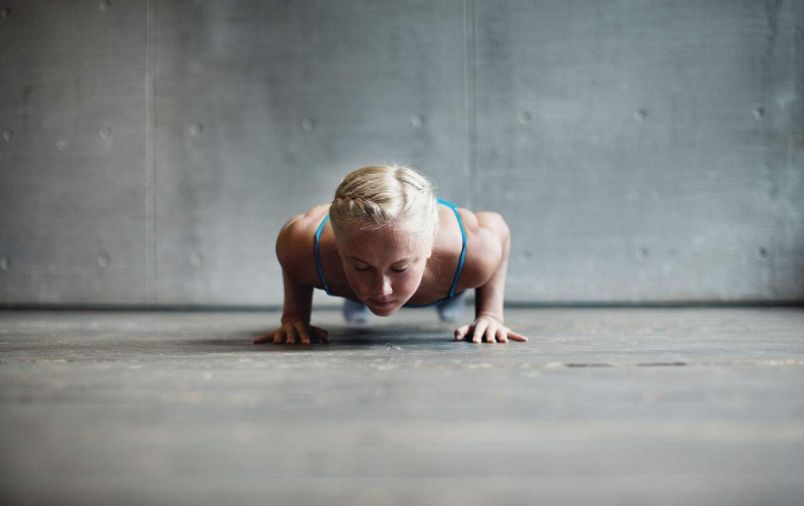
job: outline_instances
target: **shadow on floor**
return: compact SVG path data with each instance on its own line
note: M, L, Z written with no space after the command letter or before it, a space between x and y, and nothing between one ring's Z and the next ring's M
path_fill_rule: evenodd
M376 327L361 327L329 326L330 345L315 343L308 346L298 344L292 345L275 345L271 343L267 343L256 345L252 343L253 339L264 334L264 330L249 332L241 332L225 338L194 339L181 341L175 344L198 347L215 347L217 352L222 348L244 351L266 351L287 352L292 350L305 351L322 351L352 347L362 348L381 347L409 347L426 346L431 347L439 344L452 343L452 329L444 327L400 325L385 325Z

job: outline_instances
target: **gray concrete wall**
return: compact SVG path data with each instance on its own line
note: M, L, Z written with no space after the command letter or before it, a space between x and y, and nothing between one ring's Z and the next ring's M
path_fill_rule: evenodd
M610 3L575 1L227 1L53 1L0 1L0 304L260 305L281 303L281 277L272 247L277 230L290 215L329 200L340 177L350 169L371 163L394 162L412 165L436 179L442 196L467 207L502 211L514 231L507 299L527 302L784 301L804 298L804 2L716 1L629 1Z

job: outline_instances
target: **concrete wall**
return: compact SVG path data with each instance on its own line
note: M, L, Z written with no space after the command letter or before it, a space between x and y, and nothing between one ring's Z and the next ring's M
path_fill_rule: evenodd
M291 215L328 200L344 172L369 163L396 162L415 166L436 180L442 196L470 208L499 210L506 216L514 235L507 299L527 302L784 301L804 298L804 2L718 1L399 1L0 1L0 304L256 305L281 303L281 277L272 246L279 227Z

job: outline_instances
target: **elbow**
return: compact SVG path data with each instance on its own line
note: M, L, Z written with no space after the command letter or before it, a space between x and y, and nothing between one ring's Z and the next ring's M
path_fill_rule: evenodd
M494 220L494 228L502 246L503 254L507 255L508 250L510 249L511 233L510 229L504 218L498 213L492 213Z
M501 224L501 238L503 246L506 251L510 248L511 234L510 229L504 219L500 216Z
M275 253L279 262L283 267L287 266L292 257L293 228L297 217L295 217L283 225L277 237L275 247Z

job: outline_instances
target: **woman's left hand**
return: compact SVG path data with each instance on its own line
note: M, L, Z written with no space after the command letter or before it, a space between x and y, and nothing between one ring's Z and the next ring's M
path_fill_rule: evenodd
M499 320L494 317L487 315L479 315L473 323L465 325L455 330L453 338L457 341L470 340L474 343L486 342L491 343L497 342L506 343L510 340L524 342L528 341L527 337L511 330L507 327Z

